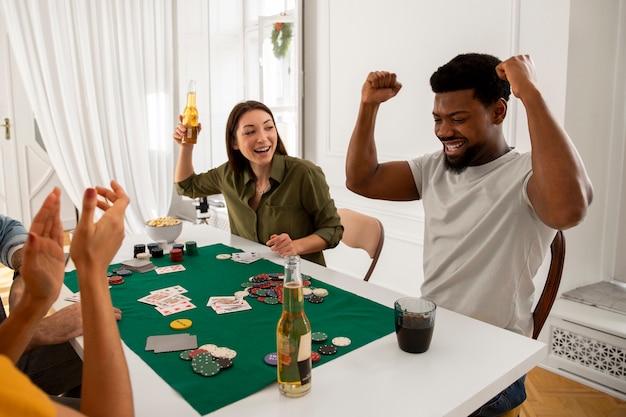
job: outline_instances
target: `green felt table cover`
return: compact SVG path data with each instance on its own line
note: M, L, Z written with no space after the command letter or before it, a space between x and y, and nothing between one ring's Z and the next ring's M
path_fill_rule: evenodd
M216 259L215 255L242 251L222 244L199 247L199 256L184 256L183 263L185 271L159 275L154 271L133 274L125 279L125 284L111 286L112 303L123 311L123 319L118 323L122 340L197 411L202 415L209 413L254 393L276 381L276 368L263 362L265 355L276 351L276 326L282 311L282 304L269 305L247 296L251 310L218 315L207 304L209 297L231 295L243 289L241 285L252 276L262 273L283 272L283 267L264 259L248 264ZM340 336L350 337L352 343L346 347L338 347L336 355L324 355L314 368L350 352L394 331L392 309L310 277L312 287L328 289L329 294L321 304L305 303L305 311L311 323L313 332L325 332L329 338L325 343L330 344L333 337ZM237 352L232 367L221 371L214 377L205 377L193 372L191 362L180 359L180 352L156 353L145 350L147 336L189 333L197 336L198 346L209 343L233 349ZM136 300L153 291L173 285L180 285L189 291L185 294L197 308L163 317L154 307ZM193 321L191 328L180 331L172 330L168 325L177 318L187 318ZM66 273L65 285L74 292L78 291L76 271ZM151 259L156 267L172 265L168 255ZM315 371L311 382L315 388ZM111 264L110 270L120 266ZM320 346L314 343L314 351Z

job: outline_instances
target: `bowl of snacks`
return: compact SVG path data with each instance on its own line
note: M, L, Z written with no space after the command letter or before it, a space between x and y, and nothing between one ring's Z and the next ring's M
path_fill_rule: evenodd
M182 231L182 220L167 216L150 220L146 222L146 230L149 237L155 241L165 241L169 243L174 242L180 235Z

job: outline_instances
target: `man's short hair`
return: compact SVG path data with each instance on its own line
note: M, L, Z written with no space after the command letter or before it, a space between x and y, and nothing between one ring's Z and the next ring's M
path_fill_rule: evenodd
M508 101L510 95L510 86L509 82L500 78L497 74L495 68L501 61L497 58L487 54L469 53L458 55L447 63L436 70L432 75L430 79L431 88L434 93L442 93L461 90L473 89L475 98L481 102L486 108L501 99Z

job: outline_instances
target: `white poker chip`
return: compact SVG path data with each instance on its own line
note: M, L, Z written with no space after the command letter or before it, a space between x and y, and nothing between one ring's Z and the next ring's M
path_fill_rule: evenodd
M240 291L238 291L234 293L234 296L238 298L244 298L249 295L249 292L244 290Z
M351 340L349 338L345 337L336 337L332 339L332 344L339 347L345 347L350 345L351 344Z
M218 347L211 351L211 355L215 357L233 359L237 354L238 353L234 350L226 347Z
M329 295L329 293L327 289L323 288L314 288L316 289L312 290L313 294L319 297L325 297Z
M231 255L229 254L218 254L217 256L216 254L216 259L223 260L230 259L231 257Z
M313 294L313 290L307 287L303 287L305 288L302 288L303 295L305 296Z
M214 350L218 348L218 346L214 344L205 344L201 346L197 349L202 349L207 351L208 353L212 355Z

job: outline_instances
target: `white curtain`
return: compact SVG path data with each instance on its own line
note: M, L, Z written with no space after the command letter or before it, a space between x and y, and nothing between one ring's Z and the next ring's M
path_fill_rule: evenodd
M1 0L11 46L48 154L59 177L74 203L80 210L84 188L99 185L108 186L112 178L124 187L132 200L125 219L128 233L142 232L146 220L167 214L172 195L174 159L171 135L177 115L173 102L174 69L173 0Z

